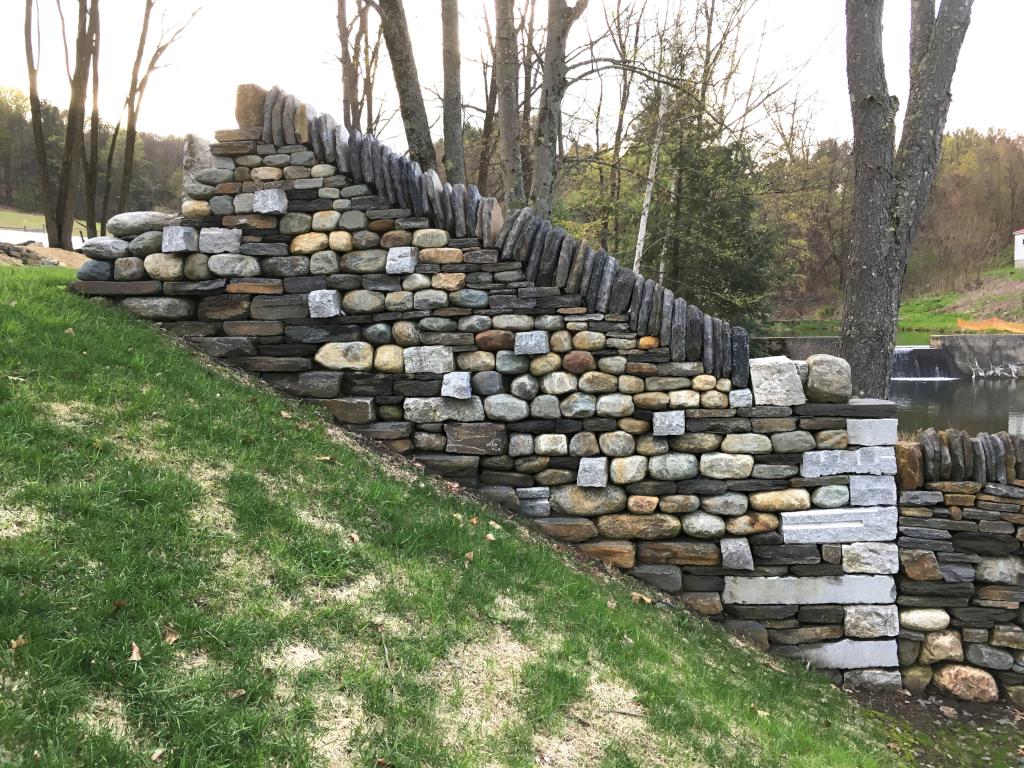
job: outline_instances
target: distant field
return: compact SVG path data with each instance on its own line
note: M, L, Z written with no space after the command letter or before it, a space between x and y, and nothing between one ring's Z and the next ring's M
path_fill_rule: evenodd
M45 232L45 219L42 213L27 212L0 206L0 229L24 229L28 231ZM84 235L85 223L81 220L76 220L75 232L76 236L80 227Z

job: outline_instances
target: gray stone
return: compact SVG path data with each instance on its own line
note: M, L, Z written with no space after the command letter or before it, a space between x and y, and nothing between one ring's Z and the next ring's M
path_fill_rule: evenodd
M814 402L831 402L844 403L848 401L852 395L852 383L851 370L848 362L844 358L823 354L817 354L809 356L806 361L808 372L806 388L808 399Z
M534 452L539 456L564 456L568 454L568 441L566 435L562 434L542 434L536 436L534 442Z
M312 228L312 217L310 214L301 212L294 212L285 214L281 217L278 224L278 228L281 234L292 235L304 234L310 232Z
M733 570L754 570L754 562L749 543L747 538L724 538L719 542L721 550L722 567Z
M529 416L529 404L509 394L495 394L484 399L484 407L488 417L496 421L509 422L523 420Z
M402 246L398 247L393 247L388 250L385 265L385 272L388 274L407 274L415 272L416 267L418 263L418 249L410 246Z
M521 399L529 401L535 398L539 392L540 385L538 380L530 374L525 373L514 378L510 386L510 390L512 394Z
M1024 560L1020 557L1006 556L1004 557L985 557L977 564L975 577L979 582L1020 586L1024 584Z
M754 403L752 390L744 388L745 389L734 389L729 392L729 408L741 408L752 407Z
M715 496L706 496L701 499L701 509L716 515L731 517L745 514L748 508L748 498L746 494L733 492Z
M180 255L160 253L154 253L147 256L143 261L145 270L153 279L165 281L181 281L184 277L184 258Z
M685 515L681 517L682 529L685 534L692 537L702 539L716 539L721 537L726 533L725 521L718 516L699 511Z
M950 623L950 616L948 612L942 609L934 608L917 608L915 609L904 609L900 611L900 624L903 629L922 632L934 632L946 629Z
M785 543L844 543L878 541L895 541L897 534L897 507L862 507L830 510L817 510L782 512L780 530Z
M685 411L679 410L672 411L661 411L653 413L653 434L656 436L673 436L685 434Z
M497 371L501 373L513 375L524 373L528 371L530 366L530 358L526 356L516 355L512 350L499 350L495 356L496 362L495 366Z
M480 398L475 397L465 400L443 397L407 397L403 402L405 420L417 423L434 423L447 421L470 422L484 421L484 409Z
M788 406L805 404L806 400L803 387L794 361L781 355L776 357L754 358L749 361L751 385L755 405L773 405Z
M309 258L309 271L311 275L330 275L339 272L339 260L337 254L329 250L324 250L312 254Z
M568 516L593 516L618 513L626 508L627 496L624 490L616 486L609 486L602 488L582 487L569 484L552 487L550 497L552 512Z
M645 456L633 456L613 458L610 464L610 475L612 482L623 486L643 480L646 473L648 460Z
M869 419L849 418L847 422L848 441L851 446L892 446L898 441L898 419L894 418L886 419Z
M698 473L698 462L696 457L690 454L680 453L669 453L650 457L648 471L651 477L656 480L682 480L695 477Z
M151 231L142 233L133 238L129 245L129 250L133 256L142 258L152 253L160 252L162 244L162 232L158 231Z
M575 392L566 397L561 401L560 406L561 415L567 418L587 418L593 416L596 410L596 398L592 395L580 392Z
M314 318L323 318L336 317L343 314L341 307L341 294L336 290L323 289L311 291L308 296L309 317Z
M83 281L108 281L114 278L114 263L106 261L94 260L87 260L79 269L77 275L77 279ZM121 260L133 257L121 257L117 261Z
M772 449L775 453L801 453L812 450L816 447L816 442L814 437L810 432L802 430L795 430L793 431L783 432L772 434L770 438Z
M849 494L851 506L891 506L897 504L897 494L894 476L888 475L873 476L869 475L854 475L849 477Z
M899 691L903 686L903 680L900 672L896 670L870 669L859 669L846 672L843 677L843 683L844 687L856 690L889 691Z
M195 228L174 225L163 228L161 252L169 253L177 253L192 252L199 249L198 233Z
M896 544L878 542L857 542L859 543L843 544L842 549L842 562L844 573L893 574L898 572L900 566L898 548Z
M207 261L207 269L214 275L221 277L253 277L261 274L259 259L254 257L237 254L218 254L209 257Z
M631 455L635 449L635 438L630 434L624 431L614 431L601 434L599 438L599 445L601 450L606 456L617 457L621 457Z
M722 599L724 604L763 605L875 604L892 604L896 599L895 581L891 576L871 575L845 575L841 576L798 577L748 577L726 576ZM893 643L893 654L895 657L895 643Z
M899 494L899 504L909 506L925 506L942 505L944 498L943 493L939 491L914 490L916 491L904 491Z
M174 321L191 319L195 313L194 305L191 300L182 298L160 297L130 297L123 300L120 305L123 309L140 318L157 321Z
M682 575L681 570L678 566L670 565L657 565L643 564L638 565L629 572L632 576L648 583L657 589L669 592L679 592L682 588Z
M832 509L846 506L850 500L850 494L849 487L845 485L825 485L814 489L811 494L811 501L814 506L820 508Z
M370 249L368 250L354 250L343 254L339 260L340 267L343 272L349 272L359 274L370 274L383 272L386 266L387 252L380 249Z
M798 657L821 669L851 669L885 667L898 667L897 646L896 640L857 640L845 639L834 643L802 645L794 647L794 651Z
M604 457L582 457L580 461L577 474L577 486L586 487L602 488L607 486L608 482L608 459Z
M266 276L279 278L302 277L309 275L309 257L302 255L274 257L264 259L261 264L262 271Z
M112 262L119 258L129 256L129 244L123 240L112 237L96 237L86 240L81 247L81 252L94 260Z
M854 450L833 450L809 451L802 454L801 461L801 476L812 478L834 475L853 474L894 475L896 471L896 462L894 449L890 446L880 446L878 447L865 447Z
M114 262L114 280L123 281L145 280L145 264L141 259L136 256L127 256ZM98 261L91 262L96 264L103 263Z
M749 455L713 452L702 454L700 458L700 473L706 477L725 480L734 479L743 479L749 477L754 465L753 457Z
M288 213L288 199L285 190L281 189L262 189L253 192L253 199L252 208L255 213L280 215Z
M444 374L442 381L441 395L444 397L450 397L465 400L473 396L471 377L470 372L458 371L453 371Z
M514 353L518 355L533 355L544 354L550 351L549 338L547 331L529 331L515 334L514 349Z
M544 394L533 399L530 404L530 414L533 418L550 419L557 419L560 415L560 406L557 396Z
M212 227L200 229L199 238L199 246L197 250L208 254L231 253L238 253L241 245L242 230Z
M737 433L726 435L721 443L720 450L725 453L738 454L764 454L772 452L772 440L767 435L751 433Z
M147 231L155 231L162 230L167 222L174 218L173 214L162 213L151 211L138 211L118 214L110 218L107 222L106 230L108 234L116 238L123 238L132 237Z
M985 644L967 644L966 649L965 660L971 664L988 669L1003 670L1010 670L1014 665L1014 656L1011 652Z
M454 356L451 348L446 346L420 346L405 348L403 352L405 373L432 373L439 374L454 371Z
M846 636L864 639L887 637L894 637L899 634L899 620L897 607L894 603L884 605L845 605L844 632Z

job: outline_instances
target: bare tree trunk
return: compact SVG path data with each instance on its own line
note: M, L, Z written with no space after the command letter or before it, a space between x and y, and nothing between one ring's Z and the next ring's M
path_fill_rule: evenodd
M567 86L567 68L565 56L567 38L572 25L586 9L589 0L578 0L573 8L569 8L565 0L549 0L547 34L543 71L543 88L534 143L533 176L531 191L531 200L536 215L548 219L551 215L557 155L558 135L561 129L561 105Z
M495 66L498 106L498 116L503 172L504 199L506 211L517 209L525 206L525 195L519 137L517 86L518 82L518 62L516 38L513 16L513 0L495 0L496 14L496 33Z
M92 107L90 119L90 129L88 155L83 151L83 173L85 185L85 201L87 234L89 238L97 236L96 205L96 198L98 190L100 117L98 104L99 92L100 21L98 3L94 2L90 9L90 25L94 34L92 46Z
M340 50L339 60L341 65L342 102L343 106L342 117L344 127L349 130L358 127L358 123L353 121L358 94L358 48L353 56L353 46L350 40L351 34L347 18L347 0L337 0L337 21Z
M911 15L911 71L910 92L899 147L894 147L897 100L888 93L882 49L882 0L847 0L847 69L854 128L854 196L850 259L839 353L850 362L856 395L885 396L888 391L902 285L911 247L933 182L941 148L941 139L951 97L950 88L960 49L969 23L972 0L942 0L936 17L934 0L913 0Z
M140 69L145 47L151 14L156 0L145 0L143 21L140 33L126 101L127 111L127 118L125 136L125 146L123 156L121 182L117 199L117 210L122 210L128 205L133 171L133 166L136 135L136 124L138 112L138 94L140 87Z
M83 148L86 89L92 58L94 31L89 21L98 19L98 10L94 15L90 14L88 0L79 0L75 44L75 66L70 78L71 92L66 120L65 143L60 168L56 195L54 199L53 215L56 240L50 239L49 246L72 249L75 191L77 181L76 166L80 164L80 153ZM95 4L99 0L91 0Z
M466 179L464 156L461 78L461 63L459 33L459 15L458 0L441 0L442 12L442 34L444 82L443 109L444 153L443 159L447 180L451 183L465 183Z
M100 216L100 232L105 235L112 189L113 163L117 144L121 129L121 118L120 116L113 130L107 152L103 185L103 191Z
M411 159L419 163L424 170L436 167L436 159L423 99L406 18L401 0L378 0L385 43L390 58Z
M532 178L532 155L530 143L533 130L531 126L533 97L535 92L534 75L534 63L536 56L536 49L534 48L536 0L526 0L523 17L517 31L522 37L520 61L522 65L523 79L523 90L520 105L521 112L519 133L520 149L523 170L524 190L529 189Z
M654 141L652 149L638 229L632 270L638 274L641 274L642 259L646 236L646 232L650 213L661 145L663 140L665 115L667 110L668 97L658 91L659 106ZM662 251L662 265L658 270L663 272L664 245Z
M498 88L496 83L495 68L492 63L489 79L489 83L486 89L486 105L481 132L477 185L482 194L487 195L491 160L494 147L494 125L496 113L497 97Z
M55 245L58 240L58 232L53 213L53 194L48 169L48 160L42 122L42 110L38 90L38 66L32 35L34 0L25 0L24 42L29 81L29 95L33 134L34 148L44 206L45 219L49 244Z

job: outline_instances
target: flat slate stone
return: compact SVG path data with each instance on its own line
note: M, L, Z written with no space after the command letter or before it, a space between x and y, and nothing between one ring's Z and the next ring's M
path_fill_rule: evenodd
M652 309L656 284L652 279L646 279L643 286L636 324L637 333L646 334Z
M684 361L686 357L687 325L687 314L688 306L686 300L677 297L673 302L669 341L671 360L676 361Z
M696 305L690 304L687 308L687 319L686 352L685 360L698 362L703 360L703 332L704 320L703 313Z
M485 422L479 423L447 423L444 428L447 439L446 452L453 453L475 455L502 455L507 448L508 438L504 425Z
M585 297L588 293L590 284L592 280L593 272L596 256L595 252L588 246L583 247L583 263L581 268L580 281L578 287L578 292Z
M160 294L162 290L162 282L153 280L145 281L125 281L121 282L105 281L75 281L69 284L69 290L80 295L91 296L148 296Z
M615 275L611 289L608 306L608 311L613 314L621 314L628 308L637 276L629 269L621 268Z
M582 262L579 258L579 240L567 234L563 239L560 246L558 260L556 266L554 278L554 285L560 288L566 288L570 281L570 276L573 272L574 266L578 264L582 268ZM567 289L568 293L575 292ZM578 271L574 274L578 276Z
M709 315L705 314L703 318L703 326L701 330L703 339L702 346L702 360L705 372L710 374L714 372L715 361L714 338L714 326L715 318ZM757 402L756 397L756 390L755 393L755 402Z
M612 286L621 267L613 256L605 254L605 265L598 288L593 306L596 311L601 312L607 312L611 296Z
M749 383L749 333L741 327L732 327L731 332L731 354L732 364L731 379L734 388L746 388Z
M658 334L661 347L668 347L670 343L673 308L675 298L674 294L671 290L666 288L662 296L662 304Z
M806 403L794 406L794 413L799 416L830 416L848 418L867 418L872 419L894 417L896 413L896 405L894 401L870 398L861 398L853 399L846 403Z
M781 513L780 531L785 543L847 543L877 541L896 541L898 513L896 506L888 507L867 507L811 510Z
M565 231L560 228L552 228L546 236L540 256L536 285L541 286L555 286L555 272L557 268L562 244L566 237Z
M766 577L726 576L722 597L723 604L760 605L876 604L892 604L897 596L894 577L881 575L844 575L821 577Z
M793 647L795 655L821 669L857 669L899 666L896 639L882 640L858 640L844 639L834 643L797 645Z

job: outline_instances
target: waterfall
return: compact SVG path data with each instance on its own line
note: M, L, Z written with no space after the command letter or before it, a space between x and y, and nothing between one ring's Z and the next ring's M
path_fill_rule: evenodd
M893 362L892 380L949 380L961 378L960 373L951 354L945 349L922 346L895 347Z

